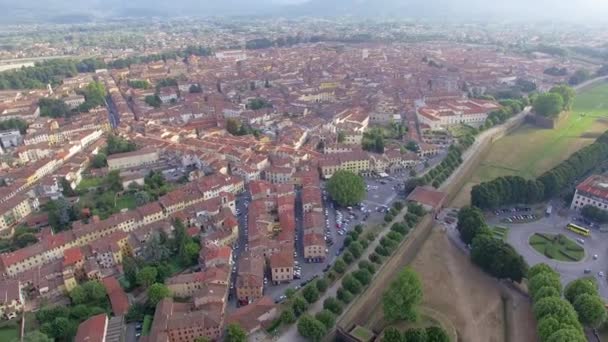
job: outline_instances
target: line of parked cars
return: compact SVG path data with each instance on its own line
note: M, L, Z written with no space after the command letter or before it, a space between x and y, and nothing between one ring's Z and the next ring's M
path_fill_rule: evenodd
M500 215L505 213L524 212L529 212L533 210L529 207L515 207L513 208L508 208L498 209L494 211L495 216L496 215Z
M522 215L517 215L506 218L505 221L510 223L515 222L526 221L533 220L537 218L537 216L533 214L524 214Z

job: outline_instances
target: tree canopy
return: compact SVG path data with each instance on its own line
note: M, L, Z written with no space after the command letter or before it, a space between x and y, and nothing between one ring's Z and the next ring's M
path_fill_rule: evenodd
M540 94L536 99L533 106L535 113L541 116L550 117L554 117L558 115L562 111L564 107L564 100L559 93L551 93Z
M226 331L226 335L224 339L225 342L246 342L247 338L247 335L243 328L239 325L235 323L230 323L232 324L228 324Z
M331 197L341 206L348 206L356 204L362 201L365 195L365 183L362 177L349 171L340 170L333 174L327 184L327 189Z
M391 283L383 295L382 301L384 314L387 319L391 321L400 320L415 321L417 318L417 307L422 299L422 286L419 277L412 269L408 267L403 270L398 274L396 279Z
M473 262L490 274L500 279L509 279L516 282L521 282L527 271L527 265L522 256L514 250L514 248L500 239L497 239L491 234L485 232L476 236L473 240L471 251L471 258Z
M154 283L149 287L147 292L148 298L148 303L151 307L155 307L162 299L167 298L171 296L170 290L163 284L158 283Z
M561 84L563 85L558 85L551 88L549 92L559 94L562 98L563 102L563 106L562 109L565 110L570 110L574 101L576 94L575 90L571 87Z
M483 214L479 208L475 207L465 207L458 212L458 216L457 229L463 242L466 244L470 244L477 235L484 230L488 230Z
M60 99L45 98L41 98L38 102L40 109L40 115L44 117L59 118L68 118L72 115L72 111L64 101Z
M300 335L304 337L313 342L317 342L321 341L325 334L327 329L325 325L319 320L305 313L298 321L297 329Z

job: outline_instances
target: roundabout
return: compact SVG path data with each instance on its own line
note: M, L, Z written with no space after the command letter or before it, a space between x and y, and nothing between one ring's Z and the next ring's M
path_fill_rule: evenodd
M524 224L513 224L505 225L509 230L506 241L522 255L530 267L542 262L547 264L560 273L563 286L576 279L587 276L592 276L597 278L600 295L608 300L608 282L604 275L608 270L606 263L608 259L608 234L592 229L591 235L583 237L564 228L571 222L570 218L554 215L546 217L538 221ZM576 243L577 239L584 239L584 244ZM581 247L581 251L567 250L576 248ZM547 239L539 236L538 234L544 235ZM572 258L565 257L564 252ZM560 234L564 238L557 238ZM488 224L495 224L493 221Z
M548 258L554 260L566 262L577 262L582 260L585 255L585 250L574 241L562 234L533 233L529 239L529 244L534 250Z

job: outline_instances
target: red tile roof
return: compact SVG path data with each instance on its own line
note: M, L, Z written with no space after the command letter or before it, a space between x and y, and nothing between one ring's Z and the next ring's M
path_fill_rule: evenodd
M78 329L74 342L105 342L107 324L108 322L108 316L104 313L92 317L83 322L79 325Z
M129 308L129 303L127 295L121 287L119 283L115 277L111 276L103 279L102 281L110 299L111 304L113 313L117 316L124 315L128 312Z
M83 254L80 247L74 247L64 251L63 267L68 266L69 266L83 260L84 258Z
M412 201L417 202L421 204L429 206L435 209L440 208L445 200L446 194L443 192L427 187L417 187L407 198L408 201Z

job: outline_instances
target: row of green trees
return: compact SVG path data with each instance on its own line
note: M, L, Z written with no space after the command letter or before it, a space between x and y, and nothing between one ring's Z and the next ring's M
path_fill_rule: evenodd
M508 99L500 100L499 102L503 107L499 109L490 113L487 118L485 123L480 127L480 131L481 130L487 129L496 125L504 123L507 120L524 109L525 106L529 105L529 101L527 97L525 97L518 99Z
M65 60L57 59L37 63L31 67L24 67L20 69L5 71L0 73L0 90L11 89L27 89L44 88L47 84L58 85L65 77L72 77L78 74L77 63L72 60Z
M591 144L574 153L567 159L534 180L527 180L519 176L512 176L500 177L488 182L481 183L473 187L471 191L471 205L484 209L519 203L535 203L553 197L592 170L608 157L608 132L605 132Z
M315 284L306 286L314 288L307 290L305 287L302 291L302 300L297 297L301 297L290 291L288 297L291 301L291 312L283 313L288 319L282 322L290 325L298 316L306 311L308 307L306 303L311 304L318 300L317 291L313 289L318 287L322 280L323 290L317 289L322 293L332 283L341 277L341 285L337 292L336 297L325 298L323 305L324 309L315 316L303 315L298 321L298 330L301 335L311 341L320 341L335 324L335 318L341 314L343 309L347 305L370 284L377 269L394 250L404 238L409 229L410 224L414 225L425 212L420 206L412 203L408 207L409 219L402 224L398 223L394 224L390 232L380 239L380 244L369 260L362 260L358 262L358 269L349 273L345 274L348 267L357 261L372 242L376 240L376 235L371 232L363 234L363 228L360 224L347 234L344 243L346 249L336 261L326 276L327 282L322 279L317 280ZM386 256L378 256L378 249ZM398 207L403 208L403 204Z
M396 328L392 327L386 328L383 334L382 342L451 342L449 337L443 328L436 326L430 326L425 328L412 328L407 330L402 333Z
M462 151L466 149L469 146L464 146L458 147L453 145L449 147L447 156L439 164L429 171L426 175L421 178L423 184L431 184L433 187L438 188L454 171L462 162ZM469 141L471 144L473 143Z
M522 256L510 245L499 239L495 238L490 230L480 209L476 207L466 207L459 210L458 217L457 229L463 242L471 247L471 260L489 274L500 279L509 279L516 282L521 282L527 273L528 267Z
M209 56L212 52L210 49L199 46L190 46L182 50L175 51L152 55L131 57L119 59L106 63L102 59L90 58L79 61L70 59L58 59L39 62L31 67L24 67L20 69L0 72L0 90L11 89L29 89L44 88L47 84L56 85L60 84L63 79L67 77L74 77L80 72L93 72L98 69L109 68L119 69L128 67L133 64L146 63L163 60L178 59L192 55L203 56Z
M559 276L555 271L545 264L538 264L529 269L528 276L528 287L533 303L533 310L538 323L537 328L540 342L566 341L573 342L582 342L586 341L577 313L572 306L567 300L562 298L562 288ZM602 306L602 308L605 317L605 311ZM573 293L579 290L572 290Z

